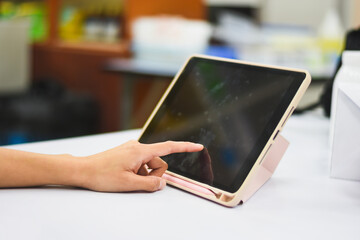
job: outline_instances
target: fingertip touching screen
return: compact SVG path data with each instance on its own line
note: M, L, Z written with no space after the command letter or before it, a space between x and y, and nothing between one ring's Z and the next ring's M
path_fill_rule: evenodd
M305 78L305 73L216 60L197 57L193 57L189 61L139 139L143 143L152 143L170 140L177 141L189 141L203 144L205 147L203 151L195 153L181 153L168 155L162 158L168 163L170 171L223 190L229 192L237 191L250 171L275 129Z

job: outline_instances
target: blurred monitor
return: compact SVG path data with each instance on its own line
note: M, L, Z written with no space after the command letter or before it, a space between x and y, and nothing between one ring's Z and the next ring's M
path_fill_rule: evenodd
M5 95L23 92L28 88L29 80L29 64L30 58L29 39L28 34L30 25L29 20L25 18L20 19L0 20L0 95Z

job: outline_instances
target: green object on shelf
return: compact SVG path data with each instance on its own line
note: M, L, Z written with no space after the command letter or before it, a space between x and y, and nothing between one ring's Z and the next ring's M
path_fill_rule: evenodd
M47 34L46 33L46 23L43 10L38 9L41 10L37 13L30 16L31 17L31 21L30 34L31 40L36 41L40 41L45 40Z
M25 2L27 3L22 3L18 5L16 13L16 17L29 17L30 19L30 38L32 42L37 42L45 40L47 33L47 29L45 17L45 8L43 3L37 2Z
M45 18L46 14L46 10L44 4L40 2L35 2L15 3L8 1L2 1L0 4L0 20L10 20L20 18L30 18L30 26L29 35L31 42L37 42L45 40L47 35L47 23Z

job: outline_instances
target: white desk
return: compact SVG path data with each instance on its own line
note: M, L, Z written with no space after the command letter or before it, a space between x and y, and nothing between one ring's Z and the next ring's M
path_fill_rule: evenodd
M154 239L206 239L354 239L360 239L360 182L332 179L328 177L329 168L327 136L328 132L328 120L316 114L301 116L293 116L288 122L283 134L291 143L273 178L246 203L235 208L226 208L174 188L168 187L156 193L100 193L80 189L53 187L18 189L0 189L0 239L144 239L148 237ZM136 139L140 131L130 131L56 141L19 145L13 148L45 153L70 153L76 155L85 155L95 153L120 144L130 139Z

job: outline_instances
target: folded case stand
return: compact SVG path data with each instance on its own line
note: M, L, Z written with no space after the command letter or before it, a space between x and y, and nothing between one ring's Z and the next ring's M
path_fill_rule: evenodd
M200 183L196 184L174 176L169 173L165 173L163 176L171 186L172 185L175 186L205 198L216 202L226 206L233 206L241 204L249 199L263 184L269 180L278 165L286 150L289 144L287 140L279 134L274 141L270 146L262 159L259 163L258 167L252 170L253 174L250 172L248 176L244 182L241 187L237 192L232 194L228 193L216 192L212 189L211 189Z

